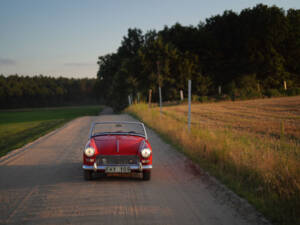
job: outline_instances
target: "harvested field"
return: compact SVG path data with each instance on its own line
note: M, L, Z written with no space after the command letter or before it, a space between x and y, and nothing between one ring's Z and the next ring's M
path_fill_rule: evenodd
M196 103L192 104L192 121L191 132L187 131L187 118L188 108L187 104L165 107L161 116L159 112L159 106L149 109L147 104L139 104L130 106L127 110L130 114L134 114L156 130L179 149L241 196L245 198L272 221L278 224L300 224L300 177L300 96L292 97L229 102L209 103L204 104Z
M212 129L228 129L228 128L256 136L274 138L280 138L284 131L284 135L292 139L300 140L300 96L285 98L266 99L252 100L236 102L228 102L204 104L192 104L192 120L193 124L197 124ZM164 108L164 112L168 113L178 119L186 119L187 111L188 110L186 105L168 107Z

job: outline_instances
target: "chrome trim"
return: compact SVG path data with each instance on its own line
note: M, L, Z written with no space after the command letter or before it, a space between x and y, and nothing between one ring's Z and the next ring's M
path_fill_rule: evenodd
M152 169L153 168L152 165L143 165L143 169Z
M83 165L82 164L82 169L87 170L92 170L96 171L99 170L105 170L107 166L114 166L114 165L98 166L97 166L95 162L93 166ZM142 165L142 167L139 166L141 165L116 165L119 166L129 166L131 170L138 170L142 171L144 169L152 169L152 165Z
M140 134L141 135L136 134L134 135L141 136L145 137L146 140L148 140L147 132L146 131L144 124L140 122L136 122L120 121L111 121L109 122L93 122L91 126L91 128L89 134L89 139L93 138L92 137L92 135L95 125L98 124L110 124L114 123L129 124L140 124L142 127L144 131L144 136ZM129 133L124 133L127 134L131 134ZM119 133L117 134L121 134L123 133Z
M83 165L82 164L82 169L87 170L94 170L94 167L93 166Z

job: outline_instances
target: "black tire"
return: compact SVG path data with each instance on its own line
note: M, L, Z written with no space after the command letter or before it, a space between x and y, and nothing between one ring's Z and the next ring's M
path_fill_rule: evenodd
M88 170L84 170L84 179L87 180L92 180L92 171Z
M150 180L151 178L151 171L143 171L143 180Z

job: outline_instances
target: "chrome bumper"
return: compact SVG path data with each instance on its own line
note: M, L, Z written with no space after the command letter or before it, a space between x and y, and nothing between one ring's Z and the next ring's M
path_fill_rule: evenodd
M97 165L95 162L93 166L83 165L82 166L83 169L86 170L93 170L95 171L100 170L104 170L109 166L127 166L132 170L138 170L140 171L145 170L152 169L152 165L142 165L141 163L138 165L113 165L101 166L97 166Z

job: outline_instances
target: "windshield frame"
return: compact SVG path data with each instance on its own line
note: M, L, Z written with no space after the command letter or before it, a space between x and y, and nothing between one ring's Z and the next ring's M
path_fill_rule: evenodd
M92 123L89 135L89 139L93 138L92 137L104 135L126 135L139 136L144 137L147 141L148 139L148 138L146 130L144 124L140 122L136 122L120 121L109 121L107 122L94 122ZM93 134L94 129L96 125L97 125L101 124L134 124L141 125L143 129L145 135L137 133L123 132L106 132L96 133L96 135Z

